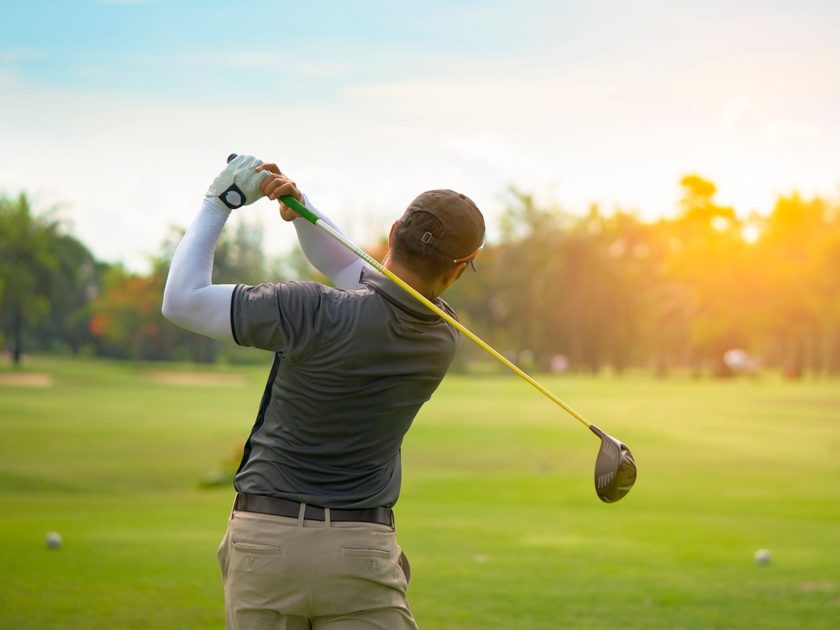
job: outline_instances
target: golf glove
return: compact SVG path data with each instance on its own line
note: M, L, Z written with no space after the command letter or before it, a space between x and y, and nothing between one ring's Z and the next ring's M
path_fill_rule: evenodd
M262 181L270 175L268 171L255 172L255 168L264 162L254 157L246 155L239 155L229 162L226 167L215 179L205 195L211 198L219 198L223 204L232 210L252 203L264 196L260 188Z

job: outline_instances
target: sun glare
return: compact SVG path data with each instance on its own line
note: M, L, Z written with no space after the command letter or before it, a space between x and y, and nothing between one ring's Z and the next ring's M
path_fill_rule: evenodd
M731 223L729 219L725 217L719 216L715 216L711 221L712 228L719 232L725 232L731 227Z
M758 227L754 225L747 225L742 228L741 233L743 240L749 244L753 244L757 242L760 237L760 231Z

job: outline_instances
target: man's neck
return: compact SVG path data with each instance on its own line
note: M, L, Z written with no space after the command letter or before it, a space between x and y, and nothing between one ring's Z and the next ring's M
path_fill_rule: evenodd
M430 283L418 275L392 259L388 254L383 261L383 266L408 284L417 291L430 300L434 300L439 294L436 290L436 287L431 286Z

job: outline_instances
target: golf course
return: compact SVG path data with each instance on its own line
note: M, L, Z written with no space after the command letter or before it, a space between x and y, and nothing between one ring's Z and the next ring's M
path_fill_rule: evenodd
M399 539L413 566L409 597L418 623L424 629L677 628L836 628L840 626L840 390L837 380L785 381L770 372L753 379L711 380L678 375L659 380L643 372L621 376L547 376L539 379L576 410L631 447L640 471L635 488L618 504L603 504L595 494L592 470L599 442L587 429L520 380L510 375L448 376L415 421L403 447L403 491L396 510ZM237 367L34 357L27 357L24 370L0 370L0 628L221 628L224 622L223 593L215 556L234 494L219 478L236 459L256 414L269 365ZM47 532L60 533L61 545L48 548ZM759 549L770 550L766 563L753 559Z

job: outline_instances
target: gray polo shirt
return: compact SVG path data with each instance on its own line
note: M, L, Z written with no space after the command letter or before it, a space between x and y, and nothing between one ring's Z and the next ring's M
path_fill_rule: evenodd
M344 508L391 507L398 499L401 479L400 450L403 437L421 406L428 400L444 376L454 355L459 334L453 327L429 311L382 274L366 269L361 276L362 289L340 290L312 282L288 282L250 287L239 284L234 291L231 304L231 320L234 338L239 345L259 347L276 353L257 417L234 482L238 492L287 498L325 507ZM452 309L440 298L436 304L454 316Z

